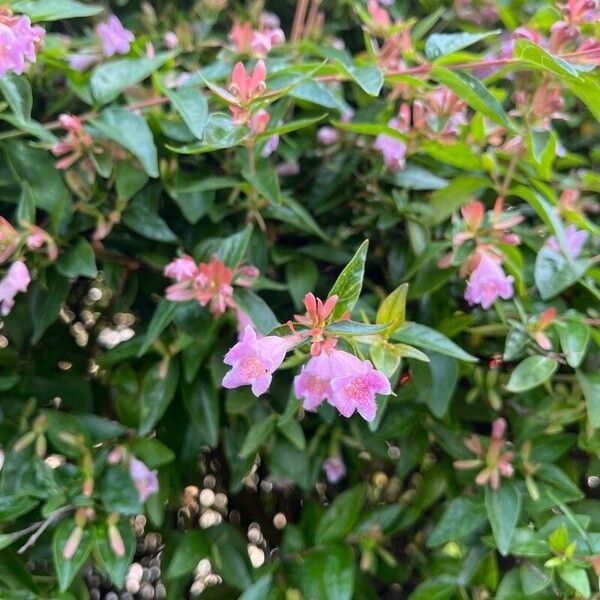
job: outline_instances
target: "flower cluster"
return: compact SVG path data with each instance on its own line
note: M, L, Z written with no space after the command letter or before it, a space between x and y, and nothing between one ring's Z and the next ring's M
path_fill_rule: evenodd
M503 254L496 244L516 245L520 244L520 237L508 230L523 220L521 215L510 216L503 212L503 200L498 198L492 211L486 212L482 202L474 201L461 208L462 220L455 223L455 232L452 240L453 250L439 261L439 267L446 268L452 266L459 266L459 274L465 278L470 272L465 298L470 305L479 304L486 310L490 308L497 298L510 299L513 295L513 277L505 275L502 268Z
M285 42L285 35L280 26L279 18L274 14L265 12L260 15L258 30L255 30L250 22L241 23L235 22L229 35L229 39L234 45L235 49L238 54L250 54L256 57L265 57L273 48L282 44Z
M209 306L211 313L216 316L221 316L228 308L237 309L233 297L233 285L251 288L259 274L258 269L252 266L242 266L235 269L230 269L220 260L214 257L207 263L196 263L192 257L185 255L170 262L164 269L165 276L177 281L166 289L166 299L177 302L192 300L197 300L201 306Z
M488 448L486 450L479 436L474 434L470 437L464 440L464 445L478 458L466 460L459 460L454 462L454 467L459 470L465 470L483 467L474 480L477 485L484 486L489 483L490 487L495 491L500 487L501 477L511 478L514 472L512 462L514 454L509 450L505 450L506 443L505 436L507 425L503 418L497 418L492 424L492 432Z
M86 154L92 147L93 143L92 137L84 130L82 120L73 115L61 114L58 119L61 127L67 131L67 135L52 146L50 151L57 157L62 157L55 163L56 169L66 169L70 167L78 160Z
M36 53L45 36L45 31L42 27L32 25L29 17L22 15L14 15L8 8L0 8L0 77L9 72L20 74L25 70L26 61L32 63L36 61Z
M233 388L251 384L253 393L258 396L266 392L270 385L274 371L280 366L289 350L305 341L311 341L310 358L294 381L294 391L297 398L302 399L306 410L315 410L325 401L337 409L342 416L349 417L356 411L369 422L375 418L377 408L375 398L377 394L386 395L391 394L391 386L384 374L374 368L370 360L362 360L353 354L338 348L338 336L327 331L326 327L338 300L337 296L332 296L324 303L310 292L304 299L306 315L295 315L295 322L287 323L293 334L286 336L273 336L259 337L251 327L246 327L243 337L225 356L224 363L232 367L223 380L224 387Z

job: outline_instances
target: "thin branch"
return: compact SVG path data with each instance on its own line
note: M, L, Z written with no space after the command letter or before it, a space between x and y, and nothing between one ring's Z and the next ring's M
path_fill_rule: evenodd
M18 553L22 554L32 547L42 535L50 526L73 510L73 506L65 506L58 509L49 515L46 520L34 525L40 526L35 533L29 538L25 544L18 549Z

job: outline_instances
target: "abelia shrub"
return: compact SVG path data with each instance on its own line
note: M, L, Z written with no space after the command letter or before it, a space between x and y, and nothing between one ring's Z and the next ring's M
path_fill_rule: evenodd
M340 600L381 598L530 600L595 598L600 595L600 436L600 275L598 256L600 6L593 0L317 1L232 3L225 0L160 3L126 1L102 5L74 0L14 0L0 9L0 599L122 599L209 598Z

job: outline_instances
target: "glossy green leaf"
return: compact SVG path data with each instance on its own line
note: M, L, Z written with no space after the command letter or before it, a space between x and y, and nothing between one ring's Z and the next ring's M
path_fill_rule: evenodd
M126 573L133 559L136 548L136 539L131 524L125 519L121 519L116 526L124 546L124 553L120 557L111 546L107 526L103 523L97 525L94 531L95 548L100 558L102 564L112 582L117 588L121 588L124 583Z
M412 365L411 370L416 388L418 398L425 402L433 414L440 419L445 415L455 391L459 376L458 361L454 358L430 351L428 363L422 362L417 362Z
M532 389L538 386L551 377L558 367L557 361L549 357L543 356L529 356L519 363L515 369L511 373L507 386L507 390L511 392L518 393Z
M174 579L188 575L195 569L201 559L209 557L211 552L211 542L205 531L198 529L183 534L177 544L174 552L166 571L166 575L168 579Z
M258 328L260 332L266 335L276 328L279 324L278 320L270 308L262 298L250 290L243 288L236 288L234 291L234 299L241 310L248 314L254 325Z
M219 397L215 390L205 381L199 379L182 386L182 398L189 417L194 423L196 428L199 433L203 443L213 447L217 446L219 439L220 411L220 406Z
M216 257L223 261L226 266L233 269L237 267L243 262L252 234L252 227L246 227L245 229L224 239L220 245L216 253Z
M600 373L587 373L577 370L577 378L582 390L585 399L588 418L591 426L595 428L600 428Z
M399 286L383 300L376 314L376 322L380 324L385 323L391 323L392 325L386 329L385 333L389 335L404 324L406 308L406 298L408 291L409 283L404 283Z
M365 486L358 486L343 493L336 498L318 523L315 535L315 541L318 543L325 543L337 540L341 540L352 531L352 529L359 519L365 499L366 490Z
M91 551L93 546L94 540L91 527L85 527L82 531L76 549L70 558L65 558L64 553L68 541L76 528L75 522L71 519L67 519L59 524L54 533L52 540L52 554L61 593L65 592L69 587L77 574L85 562Z
M470 32L452 33L435 33L430 35L425 42L425 55L430 60L435 60L440 57L461 50L482 40L500 33L500 29L495 31L471 33Z
M31 118L31 114L33 102L32 90L28 80L23 76L18 76L12 73L8 73L0 77L0 90L15 116L19 121L28 122Z
M535 260L534 277L536 286L543 300L547 300L554 297L577 282L586 272L592 265L591 261L586 259L577 259L569 261L562 255L548 247L543 247L538 253Z
M358 249L352 258L341 272L327 296L330 297L334 295L338 295L338 301L331 315L332 321L337 319L347 312L351 312L359 297L362 288L365 264L369 241L365 240Z
M182 118L187 126L196 138L203 139L209 115L208 110L208 103L203 93L196 88L191 86L183 86L176 89L165 89L165 93L171 102L172 105Z
M238 600L262 600L268 596L272 581L272 575L268 574L261 577L257 580L239 596Z
M97 270L94 250L90 244L84 237L80 237L78 241L64 254L61 256L56 264L57 271L66 277L76 277L81 276L89 278L95 278L97 274Z
M479 501L466 497L458 497L449 502L444 512L437 522L436 526L427 539L427 545L430 547L435 547L446 543L453 540L459 540L480 529L487 521L487 516L484 505Z
M39 501L37 499L26 496L8 495L2 495L0 498L0 521L10 521L15 519L20 516L29 512L38 505Z
M166 366L163 362L156 363L146 374L143 380L140 395L140 416L139 431L140 435L147 435L159 421L173 399L177 385L179 371L177 361L172 358Z
M485 491L485 505L495 541L501 555L506 556L509 551L511 541L514 535L515 529L520 517L521 507L521 497L516 487L510 482L503 481L499 489L493 490L486 486Z
M29 16L32 21L54 21L82 17L88 17L96 15L102 11L103 7L96 4L86 4L73 0L19 0L10 3L12 10L18 13L23 13Z
M239 456L242 458L253 456L272 434L274 430L276 419L275 415L270 415L269 417L257 422L252 425L247 433L243 444L239 452Z
M557 333L559 338L561 349L569 366L575 368L579 367L585 356L590 336L590 327L583 322L573 319L566 319L568 320L555 322L553 326Z
M178 309L182 304L165 299L161 299L153 314L143 339L142 344L137 354L140 357L147 353L147 352L160 335L173 320Z
M47 273L46 284L45 288L38 281L30 293L30 311L33 324L33 332L31 341L34 345L39 341L46 330L58 317L59 311L62 304L66 299L70 286L68 279L51 270Z

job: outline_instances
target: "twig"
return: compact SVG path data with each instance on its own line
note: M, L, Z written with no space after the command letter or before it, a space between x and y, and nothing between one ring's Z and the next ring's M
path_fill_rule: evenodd
M296 5L296 9L292 26L291 34L290 39L291 44L295 46L300 39L303 29L306 17L308 6L308 0L298 0Z
M64 516L73 510L73 506L65 506L58 509L49 515L46 520L35 524L39 526L36 532L29 538L25 544L18 549L18 553L22 554L35 544L48 527L49 527Z

